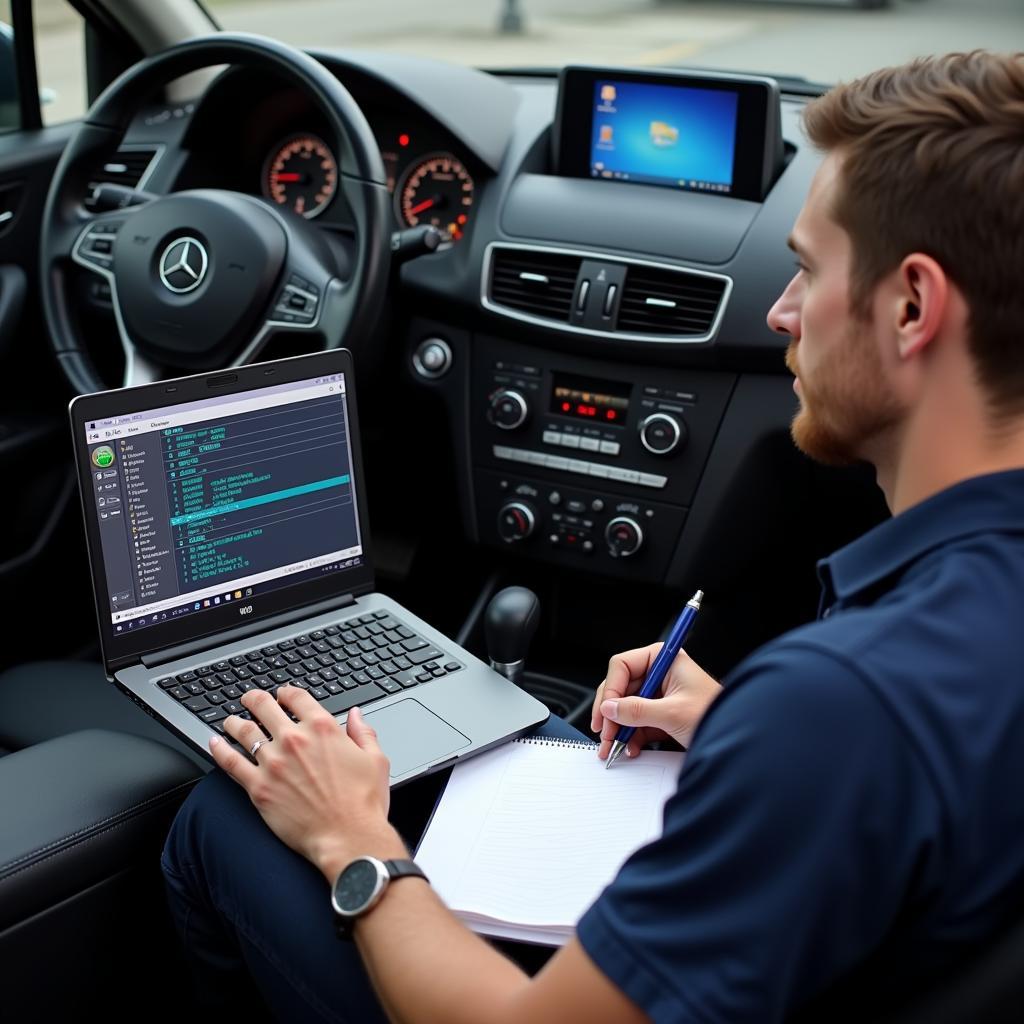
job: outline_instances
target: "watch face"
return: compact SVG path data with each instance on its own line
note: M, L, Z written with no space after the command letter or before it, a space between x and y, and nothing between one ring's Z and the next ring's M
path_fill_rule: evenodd
M335 883L333 894L333 900L338 911L345 914L353 914L363 909L376 893L382 884L380 872L376 863L368 858L353 861L339 876Z

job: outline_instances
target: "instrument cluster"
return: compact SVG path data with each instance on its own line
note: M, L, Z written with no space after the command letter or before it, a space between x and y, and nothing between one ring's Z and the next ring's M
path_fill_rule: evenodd
M380 147L396 222L399 228L433 225L438 228L451 244L464 238L471 220L475 195L475 181L463 159L452 151L447 141L428 129L406 130L395 118L384 116L374 118L371 114L370 120ZM315 218L330 209L337 193L339 181L338 159L331 145L318 134L308 131L298 131L277 139L265 156L260 176L260 190L266 198L307 218Z

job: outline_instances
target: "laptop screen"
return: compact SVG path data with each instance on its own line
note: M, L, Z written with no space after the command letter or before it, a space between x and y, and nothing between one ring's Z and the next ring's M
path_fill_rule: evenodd
M310 378L83 422L92 492L85 495L86 513L95 515L107 591L100 609L116 639L185 617L191 635L205 633L203 615L232 603L243 617L252 600L276 590L347 571L364 564L364 548L359 523L345 373Z

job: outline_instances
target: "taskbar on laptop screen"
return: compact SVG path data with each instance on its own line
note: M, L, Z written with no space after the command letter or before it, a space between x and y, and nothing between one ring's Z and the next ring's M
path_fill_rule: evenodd
M116 637L187 616L197 616L196 633L202 632L202 612L235 603L244 616L248 599L351 569L365 562L354 486L345 375L336 374L85 422L91 492L85 504L96 517L106 583L110 629Z

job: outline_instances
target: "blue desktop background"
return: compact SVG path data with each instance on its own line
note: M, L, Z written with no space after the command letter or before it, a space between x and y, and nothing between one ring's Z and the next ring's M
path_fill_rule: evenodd
M595 83L591 147L591 171L596 174L595 164L601 162L605 170L626 174L634 181L661 182L679 187L684 179L688 189L690 181L731 185L735 150L738 96L731 91L604 80ZM678 131L678 141L659 147L652 141L651 122L662 122ZM610 149L599 141L602 125L610 125L613 133ZM615 87L615 100L604 102L600 95L604 86Z

